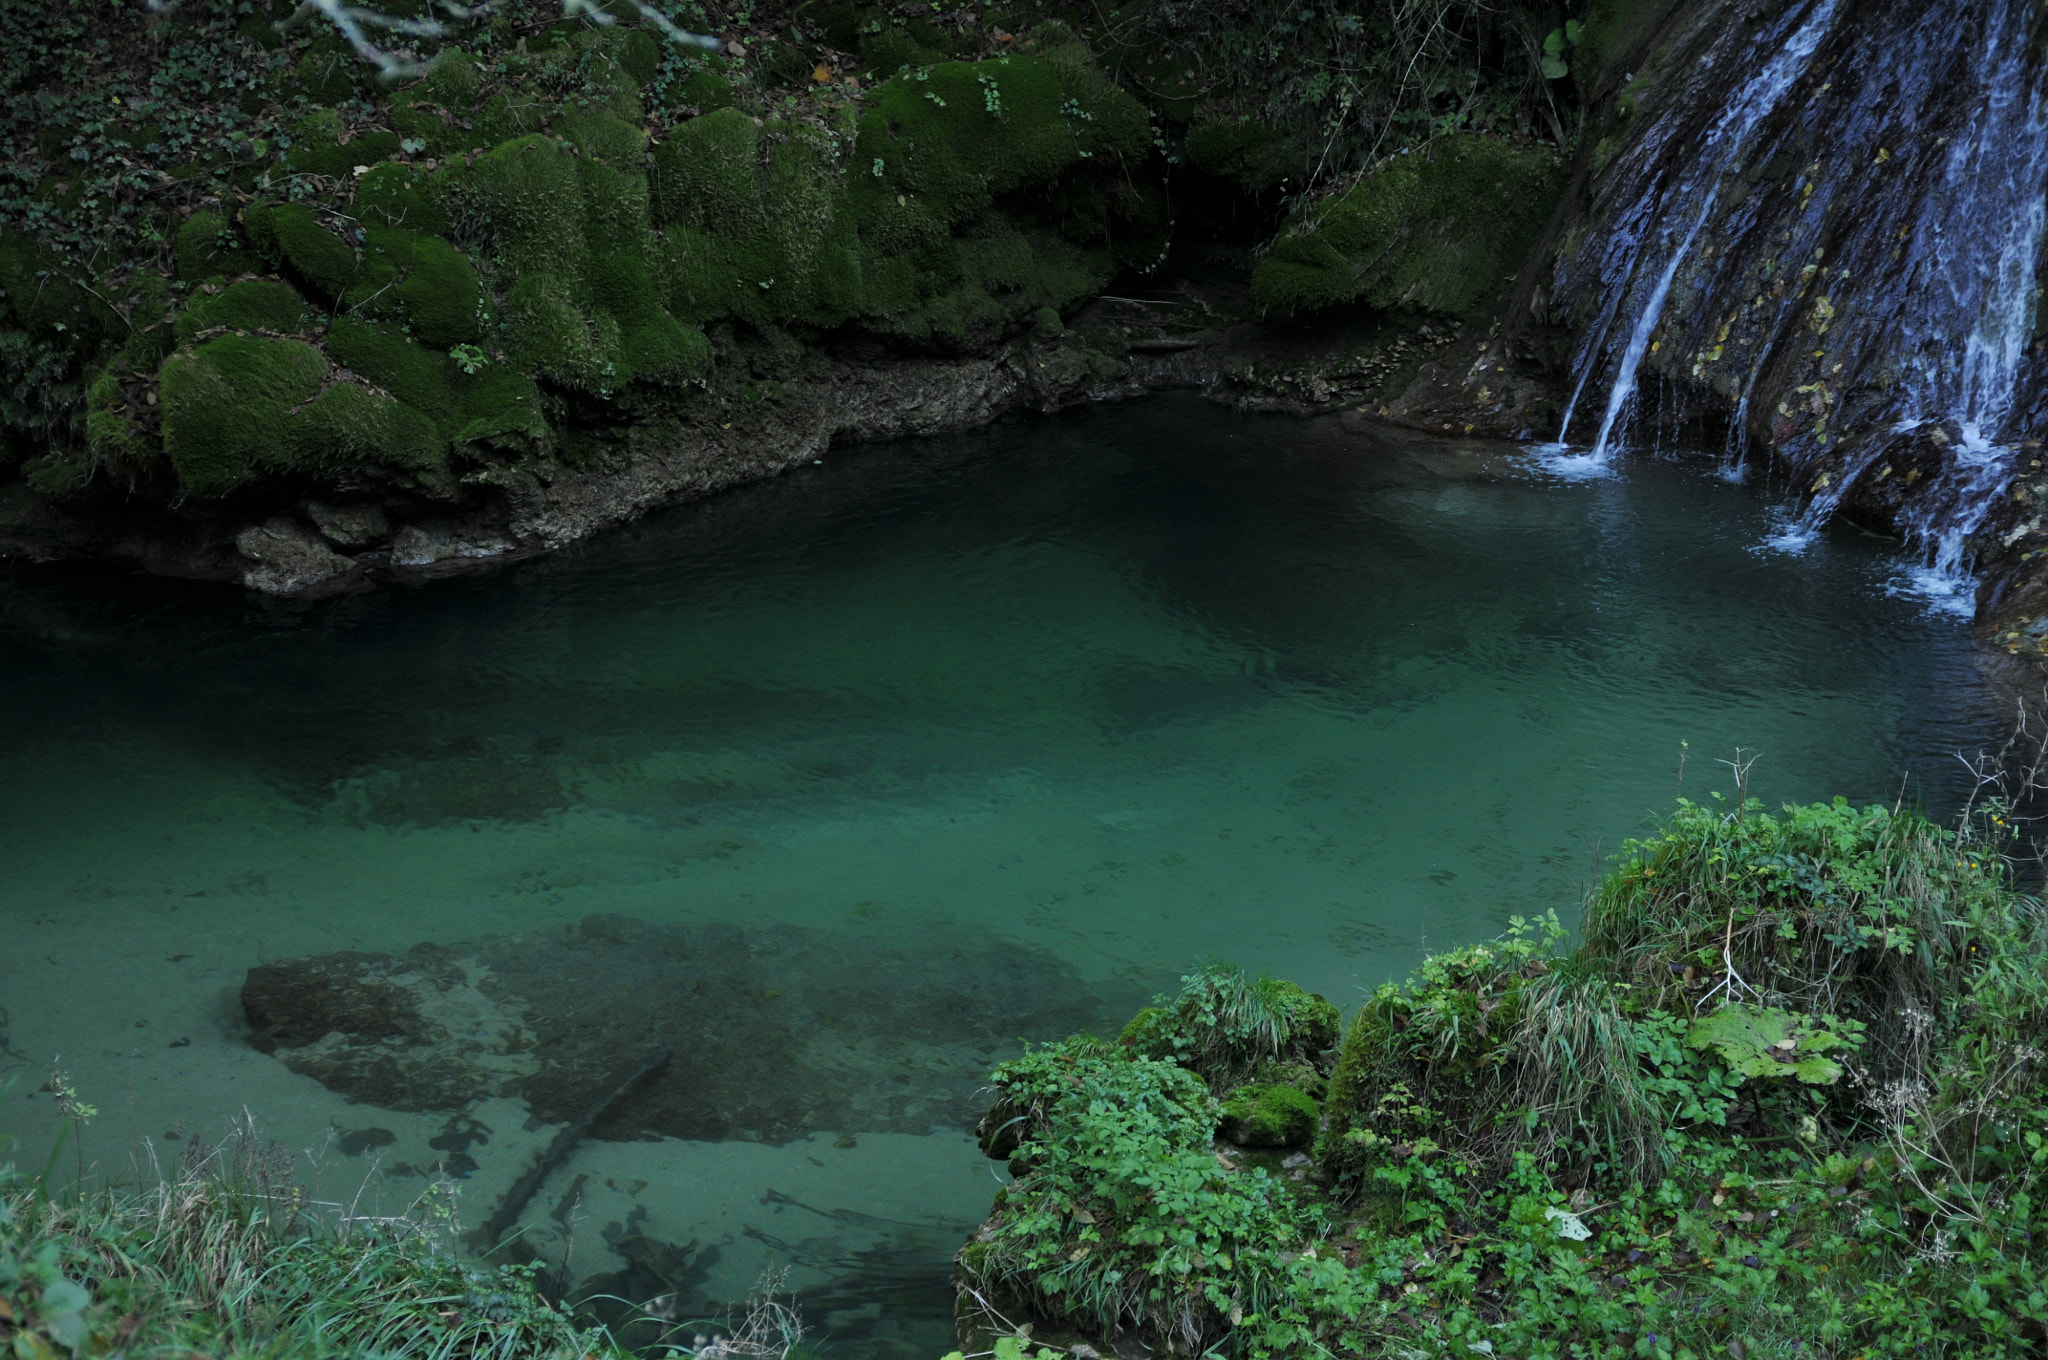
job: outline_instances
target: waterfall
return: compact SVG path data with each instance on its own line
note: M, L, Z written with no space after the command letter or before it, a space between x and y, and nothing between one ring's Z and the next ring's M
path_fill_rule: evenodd
M1626 217L1642 226L1617 234L1609 268L1601 270L1611 301L1600 326L1579 349L1573 399L1566 410L1557 442L1567 445L1574 410L1593 373L1604 364L1606 338L1620 304L1646 270L1655 269L1654 282L1635 312L1635 320L1613 377L1590 461L1596 465L1606 462L1614 429L1634 397L1639 372L1677 274L1714 211L1722 182L1748 152L1751 137L1760 122L1772 112L1805 71L1834 17L1841 0L1811 0L1786 37L1779 38L1777 52L1746 82L1690 150L1681 151L1664 143L1655 148L1660 155L1690 163L1674 186L1654 179ZM1658 250L1641 248L1648 224L1660 225L1675 220L1691 224L1674 242L1667 236L1660 260Z
M1905 408L1896 431L1946 423L1957 430L1940 476L1902 514L1902 526L1921 548L1935 581L1958 581L1966 570L1967 543L2011 482L2014 449L1997 441L2006 437L2035 311L2037 271L2048 214L2048 121L2041 87L2027 72L2027 2L2004 0L1978 47L1986 97L1970 134L1953 139L1929 212L1923 216L1916 251L1928 264L1930 294L1951 307L1921 312L1906 339L1907 351L1939 358L1908 369ZM1968 320L1971 324L1958 357L1953 333L1940 325Z
M1599 466L1628 429L1645 368L1733 414L1730 476L1755 440L1792 472L1799 505L1771 546L1800 549L1853 494L1858 512L1894 525L1922 558L1916 584L1963 598L1972 545L1990 531L2015 474L2014 426L2027 376L2048 207L2048 62L2032 0L1938 0L1908 7L1885 0L1811 0L1753 28L1731 20L1697 24L1658 56L1643 110L1597 176L1583 236L1558 262L1552 297L1565 314L1583 318L1560 442L1598 400L1601 422L1580 462Z

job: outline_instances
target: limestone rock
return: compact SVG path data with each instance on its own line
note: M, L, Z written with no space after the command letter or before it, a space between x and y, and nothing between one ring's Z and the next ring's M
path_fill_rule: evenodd
M356 573L357 563L339 553L309 527L288 516L278 516L263 524L244 527L235 537L236 550L251 564L243 570L243 583L248 587L272 595L298 595L335 589Z
M391 565L399 567L426 567L449 560L478 559L501 556L515 551L518 546L513 540L487 530L467 528L447 523L424 523L403 526L392 538Z
M313 499L303 506L304 513L330 542L342 547L362 548L382 541L391 535L391 525L383 509L374 503L337 506Z

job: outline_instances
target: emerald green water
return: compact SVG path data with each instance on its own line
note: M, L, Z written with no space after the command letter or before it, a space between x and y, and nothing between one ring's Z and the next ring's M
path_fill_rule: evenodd
M325 1194L402 1205L436 1164L462 1174L464 1214L475 1222L549 1134L508 1094L466 1111L490 1134L450 1161L450 1113L356 1105L247 1045L237 992L258 961L535 934L614 914L761 962L760 1007L801 1009L847 1125L803 1129L802 1070L707 1047L674 1057L793 1113L766 1133L730 1110L684 1133L586 1144L534 1205L529 1240L578 1276L622 1271L702 1312L782 1266L840 1355L927 1354L946 1347L944 1265L996 1185L962 1125L981 1073L1038 1014L1104 1025L1205 957L1288 975L1346 1004L1434 947L1495 933L1510 914L1572 913L1604 856L1674 797L1730 787L1721 759L1747 747L1762 797L1955 800L1966 754L2002 735L1963 623L1886 591L1898 564L1883 541L1836 533L1795 561L1753 550L1772 529L1770 501L1695 464L1636 458L1602 481L1557 482L1510 445L1430 440L1349 421L1235 417L1191 399L1160 399L966 437L846 451L798 475L657 516L561 554L472 579L300 606L180 583L20 570L0 578L0 1062L38 1074L57 1058L100 1113L84 1138L87 1161L124 1176L144 1143L164 1158L245 1108ZM938 976L974 1042L948 1049L887 1008ZM54 1119L31 1079L0 1110L0 1132L47 1147ZM597 971L565 980L588 998L626 985Z

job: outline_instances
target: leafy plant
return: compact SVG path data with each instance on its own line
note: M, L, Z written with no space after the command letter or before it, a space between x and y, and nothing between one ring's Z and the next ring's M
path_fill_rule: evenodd
M1131 1333L1173 1354L1665 1357L2007 1357L2033 1353L2048 1335L2048 1268L2035 1247L2048 1231L2048 944L2038 903L2016 892L1987 828L2003 825L1999 808L1947 830L1904 810L1821 804L1770 814L1742 799L1733 808L1683 803L1653 835L1626 846L1590 902L1585 943L1571 950L1555 918L1514 922L1505 938L1431 955L1407 981L1378 989L1352 1021L1328 1084L1322 1136L1301 1181L1209 1138L1200 1019L1234 1035L1260 1034L1243 975L1205 968L1176 1003L1144 1012L1119 1046L1086 1039L1039 1050L997 1074L1001 1100L1025 1112L1018 1178L960 1259L961 1278L991 1311L989 1337L1016 1333L993 1316L1045 1319L1087 1339Z

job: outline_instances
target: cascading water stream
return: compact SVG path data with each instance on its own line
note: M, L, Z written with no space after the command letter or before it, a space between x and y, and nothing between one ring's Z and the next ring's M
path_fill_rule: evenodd
M1797 552L1809 544L1855 486L1904 437L1924 438L1942 454L1939 469L1897 512L1899 527L1922 558L1902 576L1901 587L1957 614L1972 613L1975 583L1969 578L1969 543L2011 483L2015 450L2004 439L2032 331L2038 267L2048 215L2048 108L2029 54L2027 0L1993 0L1971 57L1979 91L1967 126L1937 141L1947 151L1934 165L1914 218L1899 229L1904 241L1894 258L1905 263L1895 309L1896 395L1889 424L1819 487L1787 528L1766 541L1768 547Z
M1573 396L1564 416L1555 450L1566 450L1576 405L1605 358L1605 341L1622 301L1649 267L1656 277L1640 306L1610 385L1597 439L1583 462L1592 469L1606 465L1613 435L1634 396L1638 375L1679 270L1714 211L1723 181L1747 152L1751 135L1803 75L1835 16L1841 0L1814 0L1768 62L1744 84L1722 113L1705 131L1697 149L1688 158L1694 168L1667 191L1660 180L1639 198L1627 215L1636 228L1619 233L1602 276L1612 302L1604 311L1602 322L1580 350ZM1675 219L1691 224L1659 259L1656 252L1639 248L1650 223Z
M1969 541L2011 481L2015 451L2001 440L2013 411L2019 376L2033 327L2038 268L2048 211L2048 116L2039 84L2028 80L2024 66L2029 4L2007 0L1981 46L1988 97L1972 137L1952 143L1940 192L1949 211L1925 218L1936 279L1965 315L1974 309L1975 319L1957 362L1924 365L1908 379L1908 420L1921 425L1947 417L1959 431L1940 477L1906 509L1902 525L1923 550L1932 584L1962 585ZM1949 336L1922 333L1915 347L1940 353Z
M1971 557L2011 500L2023 385L2032 383L2037 276L2048 226L2048 63L2031 0L1936 0L1910 8L1879 0L1813 0L1755 29L1701 22L1660 53L1638 117L1595 180L1590 229L1558 264L1551 304L1582 319L1571 403L1549 460L1597 471L1641 405L1645 369L1673 384L1681 400L1706 396L1735 418L1724 475L1736 475L1753 438L1792 473L1800 503L1765 546L1798 552L1853 497L1858 513L1898 528L1922 559L1911 586L1965 606ZM1597 397L1603 409L1590 449L1560 460L1572 427Z

